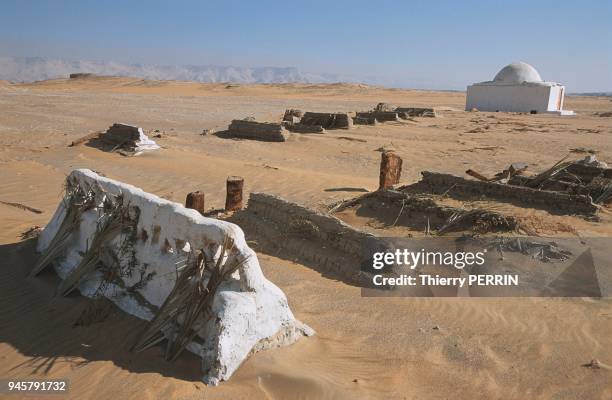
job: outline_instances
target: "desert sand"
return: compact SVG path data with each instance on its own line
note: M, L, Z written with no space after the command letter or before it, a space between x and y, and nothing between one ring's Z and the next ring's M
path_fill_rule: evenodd
M22 240L19 235L34 225L45 226L61 198L64 177L74 168L88 168L182 204L188 191L204 191L208 208L223 208L227 175L243 176L246 192L267 192L321 210L331 203L377 188L381 147L392 148L405 160L401 183L415 183L423 170L446 172L462 176L468 167L491 176L514 162L527 162L534 171L544 170L572 151L574 159L587 155L579 151L594 150L600 160L612 162L612 118L598 115L612 110L612 99L603 97L567 97L566 108L576 111L577 117L463 111L464 93L399 90L356 85L236 85L146 81L132 78L96 77L73 80L63 79L25 84L0 83L0 201L22 203L43 212L39 214L0 203L0 378L69 378L71 398L173 399L218 398L280 399L301 398L500 399L612 399L612 300L584 298L450 299L434 298L362 298L359 288L326 277L298 262L257 253L265 275L285 292L296 317L316 330L317 335L289 347L261 352L248 359L230 381L213 388L201 384L199 359L186 353L175 363L164 362L159 348L134 355L127 350L143 322L117 311L103 322L84 327L72 327L88 300L81 297L53 297L58 278L51 272L39 278L25 278L36 257L33 240ZM436 107L439 117L330 131L323 135L293 135L287 143L271 143L200 135L203 129L225 129L231 119L249 117L277 122L286 108L320 111L365 111L382 101L398 105ZM114 121L140 125L163 149L136 157L124 157L85 145L67 147L75 139L110 126ZM571 226L578 235L612 236L611 214L605 209L598 223L576 217L546 216L552 221ZM593 358L602 362L600 370L582 366ZM543 234L558 234L554 227Z

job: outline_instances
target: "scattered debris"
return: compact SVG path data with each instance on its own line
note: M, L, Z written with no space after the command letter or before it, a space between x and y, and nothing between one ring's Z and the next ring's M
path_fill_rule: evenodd
M472 226L474 231L480 233L484 233L496 231L514 231L518 229L519 225L516 219L512 217L503 215L499 213L481 209L475 209L469 210L459 209L452 214L437 231L437 235L442 235L449 231L458 230L466 226Z
M484 244L488 250L496 250L503 255L503 251L510 252L517 252L526 255L543 262L559 262L567 260L572 254L572 252L559 247L555 242L539 242L528 239L530 238L512 237L510 238L506 237L499 236L492 238L482 238L474 239Z
M251 139L266 141L283 142L287 140L289 136L289 132L279 123L257 122L249 120L233 120L229 126L228 131L229 136L232 137Z
M481 234L492 232L520 231L521 227L517 219L512 216L507 216L497 212L483 209L469 209L442 205L437 202L434 196L422 194L412 195L397 190L389 189L370 193L331 205L329 213L337 213L355 207L358 215L374 218L382 222L387 226L407 226L418 230L422 228L421 222L425 220L425 234L430 235L434 234L441 235L451 232L468 231Z
M394 151L396 150L395 145L392 143L388 144L386 144L374 150L375 151L381 152Z
M599 152L597 150L589 149L583 147L579 147L577 148L570 148L569 151L573 153L582 153L595 154Z
M39 214L43 213L43 211L20 203L10 202L0 201L0 204L2 204L13 207L18 208L22 210L27 211L34 213Z
M399 116L404 119L408 119L410 117L427 117L434 118L437 116L435 110L432 108L407 107L406 107L397 107L394 111L398 113Z
M473 177L482 181L492 181L492 178L489 178L471 169L469 169L465 171L465 173Z
M500 146L480 146L478 147L474 147L470 149L463 149L460 151L474 152L472 151L478 150L493 151L501 149L504 149L504 147Z
M602 363L597 359L592 359L590 362L582 365L584 367L595 369L601 369L602 367Z
M339 136L335 138L338 139L351 141L364 142L364 143L368 141L367 140L358 138L343 136Z

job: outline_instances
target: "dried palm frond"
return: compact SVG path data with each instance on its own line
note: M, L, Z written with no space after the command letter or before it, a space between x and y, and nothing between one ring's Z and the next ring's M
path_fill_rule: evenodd
M88 210L95 206L95 196L94 191L90 188L85 189L77 183L66 182L66 193L64 199L65 215L63 220L55 235L41 255L37 263L31 271L29 276L34 276L38 274L56 259L62 256L74 231L80 225L82 213Z
M609 203L612 199L612 182L602 186L600 189L600 193L594 202L598 204L604 204Z
M175 360L193 339L198 332L193 328L198 318L205 310L209 310L219 285L245 263L248 259L235 259L230 262L231 257L225 257L234 247L233 239L227 237L221 247L217 261L208 260L203 255L194 262L189 263L181 270L174 287L154 318L145 329L132 349L136 351L142 351L160 342L167 336L166 360ZM204 275L207 270L210 274L209 279L205 285Z
M96 232L90 245L80 262L60 284L58 290L58 294L65 296L75 289L85 276L96 269L96 268L103 260L109 258L104 256L104 252L111 251L106 245L127 228L134 227L133 221L130 221L127 209L122 208L122 201L120 197L113 201L108 195L103 205L103 210L111 210L103 214L97 225Z
M540 187L543 183L559 174L560 173L566 170L569 166L573 164L572 162L564 162L569 156L569 154L563 158L556 163L549 169L537 175L526 184L527 187L536 188Z
M502 215L502 214L481 209L474 209L470 210L455 211L436 232L439 236L451 230L464 224L473 226L480 231L499 230L514 230L518 228L518 223L515 218Z

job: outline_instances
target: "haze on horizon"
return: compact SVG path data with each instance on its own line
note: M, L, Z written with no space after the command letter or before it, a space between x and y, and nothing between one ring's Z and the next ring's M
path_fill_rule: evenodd
M491 79L500 68L513 61L525 61L535 66L544 79L565 84L570 92L612 92L612 4L605 0L586 0L579 3L566 0L495 2L478 1L398 2L381 1L375 3L362 1L308 2L267 1L236 3L199 1L161 2L28 1L4 0L0 17L0 56L35 57L160 65L211 65L296 67L302 72L331 75L353 81L381 84L387 86L463 90L468 84Z

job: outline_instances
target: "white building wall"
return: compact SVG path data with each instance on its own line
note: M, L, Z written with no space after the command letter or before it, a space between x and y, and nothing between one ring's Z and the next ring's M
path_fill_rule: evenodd
M563 109L565 86L551 86L551 92L548 105L548 111L559 111Z
M481 111L486 111L529 112L533 110L539 112L543 112L556 110L557 93L551 96L551 89L556 89L559 87L540 85L479 85L478 84L468 86L467 90L466 111L475 108Z

